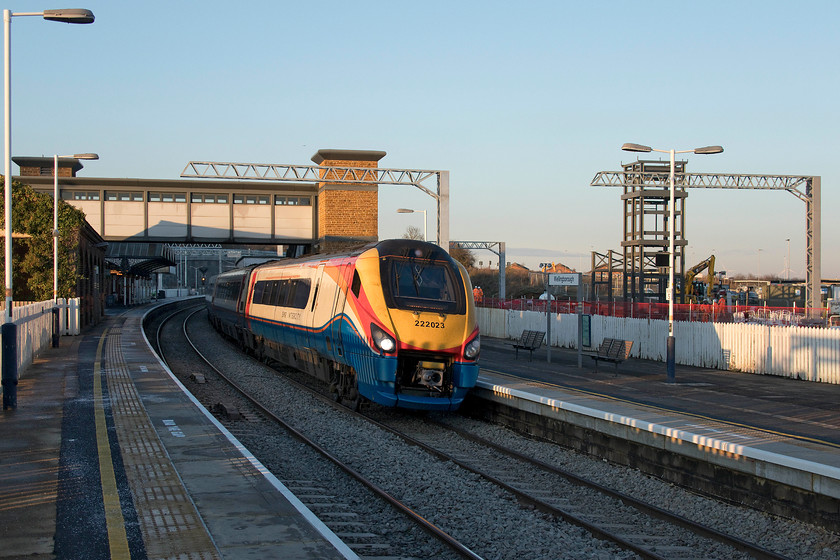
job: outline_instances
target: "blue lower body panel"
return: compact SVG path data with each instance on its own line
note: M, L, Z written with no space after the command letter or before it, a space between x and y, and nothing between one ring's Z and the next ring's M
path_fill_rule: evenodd
M356 373L359 393L365 398L383 406L423 410L454 411L460 406L467 393L476 384L479 368L476 362L455 362L451 367L452 393L446 396L427 396L421 389L415 388L400 392L395 391L400 361L397 357L375 353L348 321L340 320L340 337L330 343L329 332L326 328L316 329L307 329L302 326L250 317L249 326L254 335L285 346L309 348L327 360L350 366Z

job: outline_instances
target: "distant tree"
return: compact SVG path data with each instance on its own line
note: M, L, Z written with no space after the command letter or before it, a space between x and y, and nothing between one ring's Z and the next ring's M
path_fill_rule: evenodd
M424 240L424 235L422 230L416 226L409 225L406 230L402 237L403 239L420 240Z
M18 238L14 240L13 271L13 298L17 300L47 300L53 297L53 199L50 195L36 192L30 186L14 181L12 187L12 229L14 233L29 234L28 238ZM59 199L59 239L58 266L59 274L58 297L70 297L74 295L78 277L76 255L78 237L85 220L84 213ZM5 255L0 255L0 261L5 267ZM0 217L4 218L4 209L0 207Z
M455 244L451 244L449 252L451 256L469 270L473 269L476 261L475 257L471 251Z

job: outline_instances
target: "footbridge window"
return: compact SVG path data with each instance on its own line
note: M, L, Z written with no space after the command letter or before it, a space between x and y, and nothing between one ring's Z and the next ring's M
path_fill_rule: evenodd
M228 204L228 194L216 194L196 193L191 194L191 202L194 203L221 204Z
M124 201L143 202L144 198L142 192L106 191L105 198L108 201Z
M151 202L178 203L182 203L186 202L186 193L181 192L177 193L167 192L148 192L148 201ZM142 202L142 195L140 199Z
M311 197L301 197L289 196L275 195L274 200L275 205L303 206L312 206Z
M100 200L100 191L73 191L69 192L62 192L62 199L67 200L76 200L81 201L83 200L96 201Z
M233 198L233 204L250 204L269 205L269 195L243 194L235 194Z

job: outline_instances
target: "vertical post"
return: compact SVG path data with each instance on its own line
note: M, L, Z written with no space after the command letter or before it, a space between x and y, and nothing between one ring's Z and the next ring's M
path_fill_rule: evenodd
M58 304L58 269L59 247L58 205L59 196L58 181L58 154L54 155L54 183L53 242L53 301L54 305L53 310L53 323L52 348L58 348L60 344L60 324Z
M5 317L5 323L12 323L12 317L12 186L11 163L11 112L10 79L10 34L11 12L7 9L3 11L4 27L4 124L5 174L4 183L5 187L4 198L5 234L5 298L6 302Z
M17 409L17 329L13 319L12 282L12 187L11 164L11 145L10 56L10 33L11 11L6 8L3 12L4 28L4 118L5 172L4 184L5 188L4 196L5 224L5 319L0 332L2 339L2 363L0 364L3 393L3 410Z
M506 260L505 253L506 247L505 242L499 242L499 262L500 272L499 299L504 300L506 296Z
M546 336L547 358L547 363L551 363L551 302L549 290L549 275L545 268L544 268L546 304Z
M437 219L437 243L444 251L449 252L449 243L450 239L449 224L449 171L439 171L438 176Z
M672 384L675 380L675 348L674 325L674 301L675 273L674 269L675 263L675 227L676 223L675 200L675 150L671 148L670 152L669 223L669 284L667 289L668 303L668 336L666 342L666 358L667 362L666 369L667 377L666 381Z
M791 266L790 259L790 238L786 239L787 246L787 250L786 271L786 279L790 281L790 271L791 273L790 264Z
M53 274L53 297L54 303L57 303L58 293L58 263L59 241L58 208L59 193L58 182L58 154L54 155L54 190L53 235L54 239L53 248L54 265Z
M583 288L582 277L582 273L577 273L577 314L578 336L577 352L578 362L578 368L582 368L582 353L583 333L582 292Z
M814 176L808 181L806 189L807 196L806 207L807 229L806 236L807 240L806 253L806 304L811 310L805 313L812 317L818 314L817 308L822 307L821 292L821 176Z

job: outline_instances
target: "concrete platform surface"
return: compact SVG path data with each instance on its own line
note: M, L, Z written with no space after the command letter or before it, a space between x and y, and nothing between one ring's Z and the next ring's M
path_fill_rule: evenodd
M19 379L17 409L3 412L0 422L0 558L177 558L181 559L358 558L284 486L261 466L168 372L149 349L140 329L145 306L116 315L79 337L64 337L58 349L47 349Z

